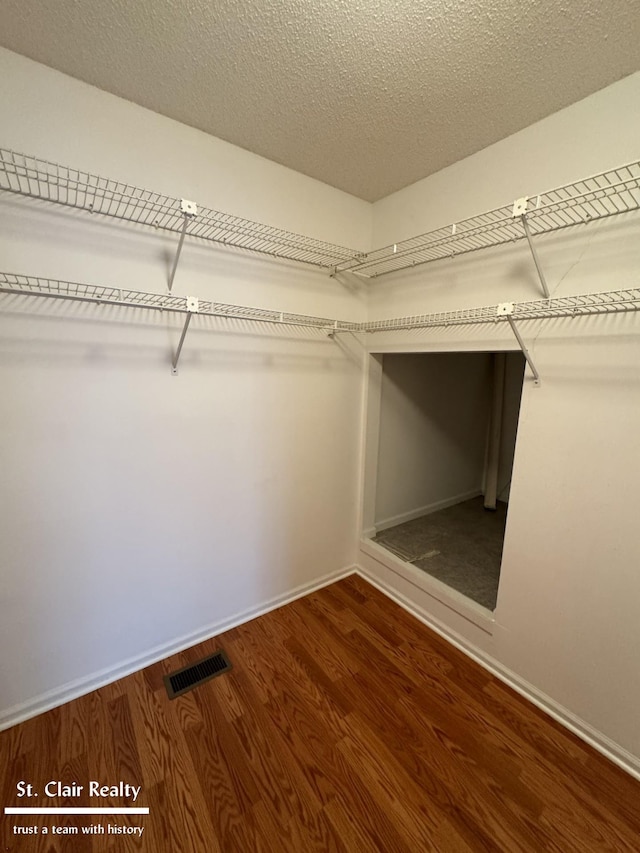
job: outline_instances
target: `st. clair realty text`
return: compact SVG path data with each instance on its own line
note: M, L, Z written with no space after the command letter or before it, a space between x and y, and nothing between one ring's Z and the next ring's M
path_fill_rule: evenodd
M107 785L93 780L88 783L88 797L93 798L130 798L135 802L143 786L135 786L121 781L115 785ZM57 780L53 780L46 783L44 787L44 796L52 798L58 797L67 798L80 797L85 789L83 785L74 782L67 784ZM18 798L25 797L38 797L38 792L34 791L33 785L24 781L19 781L16 786Z

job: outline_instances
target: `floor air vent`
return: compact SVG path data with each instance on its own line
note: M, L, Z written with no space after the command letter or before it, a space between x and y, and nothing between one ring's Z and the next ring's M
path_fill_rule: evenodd
M209 680L230 670L232 666L225 652L220 650L214 654L175 672L163 677L169 698L173 699Z

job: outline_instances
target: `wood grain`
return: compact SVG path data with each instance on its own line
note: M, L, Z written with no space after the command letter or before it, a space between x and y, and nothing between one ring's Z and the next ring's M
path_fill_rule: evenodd
M24 779L42 791L47 781L142 785L136 805L150 806L150 816L56 818L3 817L1 850L29 853L201 853L325 853L517 851L617 851L640 850L640 785L358 577L353 576L0 734L0 787L3 805L20 805L15 784ZM234 669L173 701L166 696L162 676L220 648L225 647ZM16 836L12 826L87 826L92 823L144 826L143 836ZM127 805L123 800L89 801L86 788L80 798L39 799L42 805Z

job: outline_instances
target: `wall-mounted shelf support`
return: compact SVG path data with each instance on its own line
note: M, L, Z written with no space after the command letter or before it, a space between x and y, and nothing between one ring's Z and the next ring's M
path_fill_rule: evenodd
M172 364L172 374L176 376L178 372L177 367L183 345L189 325L191 320L192 315L190 312L186 317L185 321L180 339Z
M184 342L189 326L193 314L199 312L199 300L194 297L187 297L186 304L187 314L181 335L172 365L172 374L177 376L177 367Z
M41 297L131 308L156 310L187 315L177 351L172 366L175 373L192 314L233 320L296 327L312 328L333 338L340 332L373 333L507 321L538 384L541 379L515 322L537 319L587 316L640 311L640 288L559 297L523 302L511 303L364 322L345 321L260 308L212 302L191 297L187 299L168 294L152 293L113 287L72 282L0 272L0 292L15 296Z
M181 235L169 282L170 291L185 236L214 244L331 270L341 264L361 257L356 250L336 245L236 216L172 197L0 147L0 190L128 222L132 222Z
M173 265L168 282L168 291L171 292L174 279L182 249L187 227L190 220L197 215L197 203L185 199L181 199L180 204L181 210L183 214L183 222L178 245Z
M640 210L640 161L635 161L533 196L535 203L516 212L512 203L398 242L340 262L335 266L335 272L358 272L366 277L373 278L428 263L514 242L527 237L546 297L549 298L543 273L532 242L540 234L550 233L606 218ZM521 226L519 220L524 213L526 217Z
M242 323L254 323L313 329L332 337L339 332L362 332L361 323L254 307L213 302L192 297L180 297L170 294L153 293L106 286L49 279L17 274L0 272L0 292L14 296L42 297L51 299L116 306L133 309L142 309L186 315L180 339L172 364L172 373L176 376L178 363L193 313Z
M534 262L545 298L549 299L550 295L545 276L534 244L532 239L527 217L528 197L525 196L514 201L512 216L515 218L520 217L527 240Z
M324 268L332 277L348 272L366 279L431 262L513 242L527 237L546 298L549 293L532 239L543 234L640 209L640 160L540 193L533 208L514 213L513 204L500 207L424 234L364 253L200 206L191 217L191 225L187 229L184 206L192 203L0 147L0 190L180 234L180 241L169 283L171 287L185 236L247 251Z
M169 282L171 289L185 236L281 259L294 261L326 269L332 277L348 272L366 279L479 250L527 238L545 297L551 298L533 241L539 235L640 209L640 161L635 161L539 194L534 206L515 211L513 204L500 207L424 234L364 253L200 206L195 204L0 147L0 190L180 234L180 239Z
M505 316L510 326L531 371L534 377L534 382L536 386L540 386L540 377L529 352L521 336L512 316L515 308L514 303L501 303L496 308L496 316Z
M640 311L640 287L631 289L606 291L595 293L557 297L524 302L505 303L512 308L513 319L520 321L536 319L586 316L636 311ZM470 324L493 323L507 318L509 312L504 309L498 312L499 305L487 306L370 321L359 325L359 331L373 333Z

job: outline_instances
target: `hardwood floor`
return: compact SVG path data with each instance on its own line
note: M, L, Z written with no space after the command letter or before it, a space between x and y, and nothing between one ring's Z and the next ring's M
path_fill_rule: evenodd
M25 805L16 795L16 782L28 781L41 793L49 779L84 785L81 797L39 801L52 806L132 805L132 799L88 800L89 779L110 786L122 781L142 788L135 805L151 808L148 816L3 817L2 850L50 853L120 853L143 850L149 853L331 851L337 853L447 851L637 851L640 847L640 784L560 727L358 577L353 576L187 651L0 734L2 805ZM234 664L233 670L170 702L161 676L223 646ZM105 827L104 835L42 835L42 827ZM142 836L108 834L108 826L143 828ZM14 835L13 827L38 826L38 835Z

